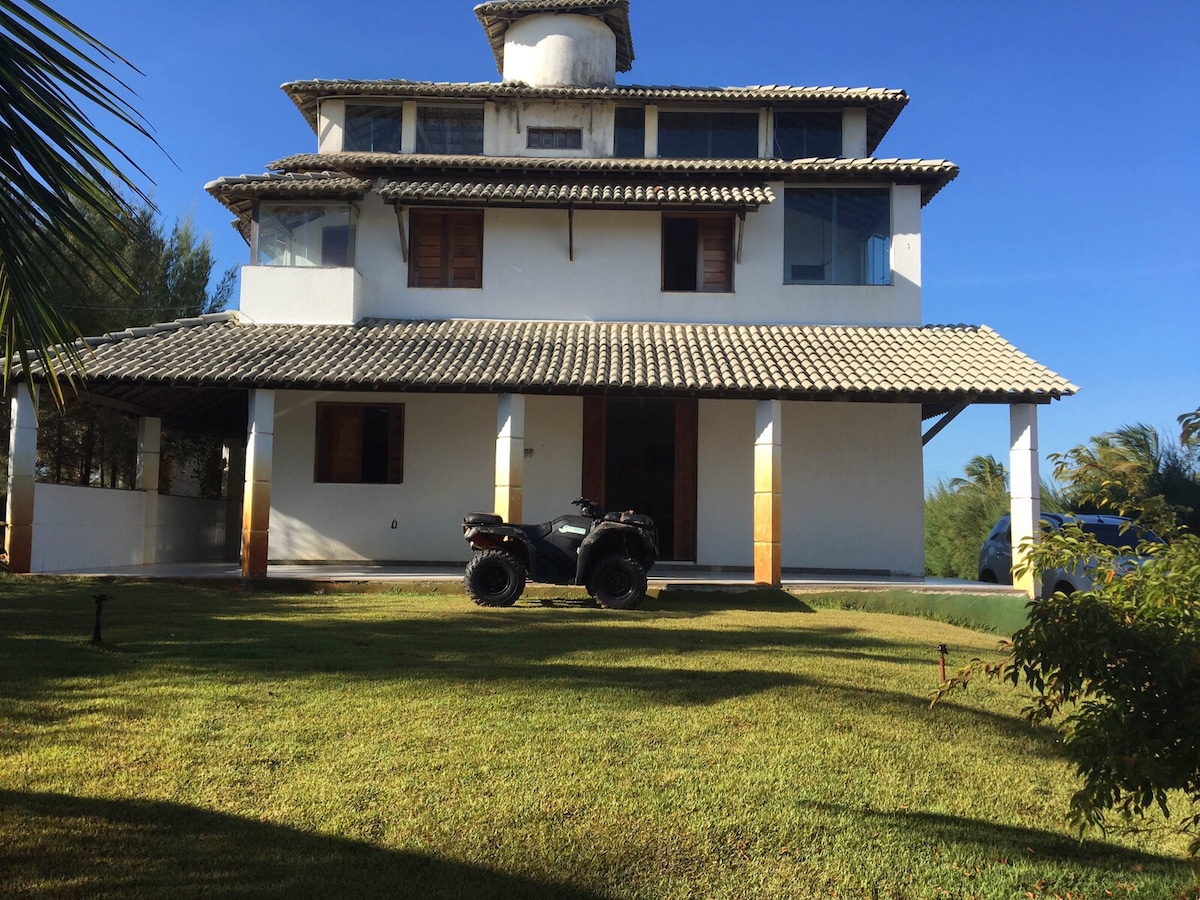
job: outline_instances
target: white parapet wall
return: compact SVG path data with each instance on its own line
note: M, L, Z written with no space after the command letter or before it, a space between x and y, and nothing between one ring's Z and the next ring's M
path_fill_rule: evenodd
M145 522L145 496L144 492L38 483L35 488L32 571L46 573L143 565ZM163 496L159 498L158 563L220 560L224 554L224 501Z

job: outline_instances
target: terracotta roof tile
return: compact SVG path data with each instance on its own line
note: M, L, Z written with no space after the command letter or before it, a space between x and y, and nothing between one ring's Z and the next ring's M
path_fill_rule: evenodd
M563 207L569 205L616 207L643 206L656 208L665 206L754 207L773 202L774 194L764 185L709 184L690 182L675 184L612 181L587 183L580 182L532 183L494 180L490 181L413 181L389 182L375 189L385 200L403 204L426 203L460 203L472 205L503 205Z
M136 383L198 387L335 389L521 391L544 393L637 392L738 397L828 398L912 402L961 399L997 403L1044 401L1076 393L1076 386L1030 359L986 326L880 327L716 325L488 320L366 320L356 325L263 325L244 323L235 312L117 333L88 341L95 353L85 356L89 377L95 385Z

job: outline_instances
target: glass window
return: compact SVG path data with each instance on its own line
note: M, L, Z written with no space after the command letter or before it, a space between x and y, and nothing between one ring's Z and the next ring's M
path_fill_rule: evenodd
M418 107L417 114L415 149L417 153L463 155L479 155L483 154L484 133L482 108L456 107Z
M527 147L531 149L581 149L581 129L545 128L532 128L527 128Z
M820 158L841 157L843 144L841 112L776 112L774 119L774 156L783 159Z
M321 483L403 484L404 428L404 404L364 405L340 403L317 403L317 416L315 482Z
M402 113L402 107L398 105L391 106L351 105L347 104L345 112L345 127L343 141L343 151L401 152Z
M691 112L667 112L658 113L658 154L660 158L731 158L746 159L758 157L759 113Z
M260 206L258 212L257 246L254 255L256 264L274 266L354 266L354 214L352 208L347 204L326 207L282 206Z
M839 284L882 285L891 284L890 255L890 189L786 189L785 194L785 251L784 284Z
M614 157L623 158L643 158L645 154L645 111L643 107L618 107L615 111Z

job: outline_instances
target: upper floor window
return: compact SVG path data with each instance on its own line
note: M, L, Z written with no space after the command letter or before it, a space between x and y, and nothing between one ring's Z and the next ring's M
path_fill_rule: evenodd
M402 115L402 105L355 105L347 104L345 108L345 125L342 150L352 151L401 152Z
M641 158L645 156L645 107L616 107L615 112L613 157L622 158Z
M662 229L663 290L686 292L731 292L733 288L733 216L726 215L663 214Z
M409 262L409 287L458 288L482 288L483 211L450 212L413 209L410 213L410 226L411 238Z
M552 128L530 127L527 131L527 149L582 149L582 130L577 128Z
M404 404L365 405L345 403L318 403L316 409L315 473L313 481L320 483L403 484L404 418Z
M784 263L784 284L891 285L890 249L891 203L889 189L846 189L797 188L785 190Z
M353 208L347 203L327 206L283 205L260 205L256 212L255 244L253 252L254 264L276 266L310 266L345 267L354 265L355 214Z
M840 157L843 153L842 112L807 112L785 111L776 113L774 117L774 156L783 159L820 158Z
M757 158L759 154L759 116L757 112L682 112L660 111L658 117L658 154L660 158L733 158L742 159Z
M415 152L427 154L479 155L483 153L484 137L483 108L451 106L441 107L419 106L417 112Z

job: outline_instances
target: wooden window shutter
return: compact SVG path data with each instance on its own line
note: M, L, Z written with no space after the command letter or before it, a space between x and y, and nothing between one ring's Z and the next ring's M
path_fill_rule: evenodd
M362 407L350 404L322 404L317 407L318 429L317 464L316 481L329 483L355 483L361 480L362 452Z
M409 287L443 287L443 214L413 210L410 214L410 240Z
M482 286L482 263L483 217L481 212L447 214L447 286L459 288L478 288Z
M700 290L712 292L731 292L733 288L733 240L734 230L732 217L706 217L700 221L700 255L701 277Z
M403 482L404 466L404 405L397 405L389 408L388 431L388 464L387 479L389 484L399 484Z

